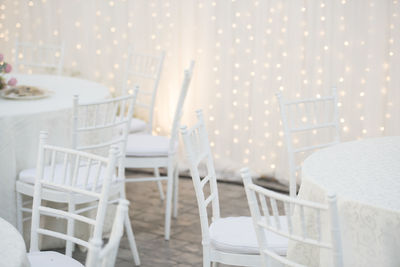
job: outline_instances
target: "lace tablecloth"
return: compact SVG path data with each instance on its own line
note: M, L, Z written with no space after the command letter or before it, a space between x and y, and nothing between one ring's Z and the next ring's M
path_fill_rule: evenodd
M49 130L49 143L62 146L70 146L71 140L71 120L73 95L78 94L83 102L100 100L109 97L109 89L100 84L85 80L68 77L45 75L12 75L18 78L18 85L29 85L53 91L53 95L47 98L35 100L11 100L0 98L0 177L1 181L0 192L0 216L15 226L16 224L16 206L15 183L19 172L24 169L36 167L36 163L38 140L40 130ZM29 225L25 223L25 240L29 239Z
M385 137L344 143L318 151L305 160L302 169L302 182L298 198L322 202L327 192L335 192L337 196L341 230L344 261L345 266L356 267L374 266L385 267L400 267L400 137ZM322 250L318 250L292 242L289 246L288 256L292 258L300 258L302 263L308 266L330 266L330 254ZM329 236L328 228L324 230L324 235ZM307 229L311 233L317 229Z
M9 267L26 267L30 266L27 256L26 249L24 241L22 237L17 230L11 224L4 220L5 219L0 218L0 266Z

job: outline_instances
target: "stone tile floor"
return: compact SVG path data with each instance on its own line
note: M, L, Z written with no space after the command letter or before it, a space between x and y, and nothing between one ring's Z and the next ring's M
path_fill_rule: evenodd
M191 179L187 178L180 178L179 193L179 211L178 218L172 220L171 229L171 236L169 241L164 241L164 202L160 200L156 183L133 183L127 184L127 197L131 203L130 208L130 216L140 256L142 267L159 266L169 267L170 266L202 266L202 258L201 231L197 203L193 186ZM248 206L243 186L237 184L218 182L218 188L220 200L221 217L242 215L245 216L250 216ZM134 266L127 239L123 237L120 246L116 263L116 267L123 267ZM73 256L83 263L86 256L84 253L77 251ZM134 177L135 173L127 172L127 177ZM221 263L219 266L224 267Z

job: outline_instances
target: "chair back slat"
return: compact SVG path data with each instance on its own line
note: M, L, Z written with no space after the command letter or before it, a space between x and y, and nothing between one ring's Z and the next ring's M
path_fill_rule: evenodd
M271 225L272 221L271 223L271 215L268 208L267 203L265 198L260 198L259 200L261 205L262 211L262 213L265 219L265 223L268 225Z
M264 231L269 231L293 241L298 242L318 248L331 250L332 254L332 261L335 267L342 267L343 265L341 241L338 216L335 195L328 195L327 200L328 204L322 204L290 197L264 188L254 184L248 168L242 168L241 173L245 187L246 194L256 233L261 255L265 266L272 266L274 262L279 262L289 266L303 266L292 259L281 256L268 246L268 241L265 237ZM282 203L285 208L286 217L292 217L288 223L288 228L279 227L278 225L271 225L265 221L260 211L265 209L262 199L266 199L270 200L272 212L275 218L277 202ZM330 235L322 238L321 229L321 216L330 217ZM298 225L300 229L296 228L297 225L290 226L293 222L292 218L297 218L300 225ZM307 231L307 229L314 229L317 225L317 229L316 233ZM267 212L263 211L264 217ZM294 212L290 212L293 208Z
M171 134L169 146L169 152L172 153L176 148L179 141L179 129L181 117L182 117L184 104L190 83L192 78L195 62L191 60L190 64L189 69L185 70L184 73L184 78L181 87L179 98L176 107L171 130Z
M295 197L297 193L297 177L300 177L299 172L303 159L314 151L318 149L340 143L337 101L337 90L333 87L331 96L313 98L290 101L285 100L280 93L277 93L280 108L282 123L284 131L289 163L289 186L290 196ZM307 143L313 143L308 146Z
M292 234L293 232L292 220L292 216L285 216L288 229L289 234ZM285 214L292 214L292 207L289 203L285 202L284 203L284 208Z
M53 146L47 144L47 132L41 132L40 137L36 173L32 211L31 237L30 252L39 251L39 235L46 235L71 241L78 244L88 246L87 242L71 235L57 232L46 229L40 227L40 218L43 216L48 216L66 219L71 219L93 225L94 220L88 217L86 218L82 215L78 215L72 211L61 211L43 206L42 203L42 190L48 188L65 193L68 198L68 203L73 203L76 197L80 198L85 197L90 201L98 201L93 237L102 238L102 232L109 195L110 186L115 170L118 152L118 147L111 147L107 158L85 152L72 149ZM88 176L92 176L81 166L84 166L83 162L100 165L102 171L97 173L94 179L82 178L82 173ZM54 168L60 168L62 173L61 177L55 174ZM51 166L47 166L46 155L50 155L51 161ZM101 174L101 189L99 184L96 180ZM92 182L97 188L90 187Z
M138 108L135 109L135 116L143 118L148 122L146 131L151 134L152 130L152 126L154 109L156 96L162 72L165 57L165 53L163 50L160 55L141 54L136 52L130 48L128 54L126 62L122 88L122 93L127 95L134 85L139 85L140 89L138 94L137 105Z
M19 71L23 68L27 67L37 69L41 71L50 71L54 72L58 75L62 75L64 56L64 41L59 45L35 44L26 42L22 42L16 41L15 48L15 68ZM31 69L28 71L32 71Z
M216 176L210 147L207 132L205 126L203 114L201 110L197 110L196 113L198 122L193 127L189 129L185 126L181 126L181 133L184 144L185 150L189 163L191 176L195 191L198 205L202 232L203 244L209 244L210 240L209 233L209 221L213 221L220 218L219 200ZM206 172L203 179L201 178L200 173L201 162L205 163ZM211 218L208 217L207 207L211 203L212 211ZM207 189L209 189L209 194L206 198L207 193Z
M73 101L73 148L84 151L100 154L106 154L108 150L111 146L118 146L120 152L118 158L122 169L126 149L126 145L130 122L134 111L137 94L139 89L136 86L133 94L89 103L79 103L79 98L76 94Z

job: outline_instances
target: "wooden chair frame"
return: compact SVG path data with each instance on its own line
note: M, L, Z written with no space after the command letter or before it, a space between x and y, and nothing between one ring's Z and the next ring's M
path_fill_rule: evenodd
M295 160L296 154L307 152L333 145L338 144L340 141L337 100L337 89L332 87L332 95L325 97L305 99L300 99L292 101L288 101L282 97L280 92L276 94L279 101L281 115L285 137L286 144L289 161L289 191L291 197L296 197L297 193L297 172L301 170L301 165L297 165ZM302 127L296 127L288 111L292 106L298 111L302 105L306 108L307 113L316 112L316 108L318 104L326 104L330 102L333 106L333 119L331 122L323 123L316 122L312 119L307 120L311 123L304 123ZM317 145L300 147L301 148L294 148L292 142L293 134L303 132L312 132L325 128L334 128L334 137L332 142L326 143L322 143Z
M196 113L198 121L194 126L189 129L185 126L180 127L186 153L190 166L190 171L196 195L199 211L202 237L203 253L203 266L208 267L212 264L222 263L231 265L248 266L258 266L261 261L260 255L243 254L235 253L230 253L218 250L211 245L209 228L210 226L209 221L213 222L220 219L220 209L216 175L214 165L212 154L209 144L209 140L205 126L203 114L201 110L197 110ZM205 162L207 174L202 180L200 176L199 165L201 162ZM208 184L210 187L210 195L206 196L204 190ZM207 213L207 208L211 203L211 216Z
M268 241L263 233L265 229L285 237L293 241L302 243L313 246L331 250L334 264L335 267L342 267L343 263L341 241L336 196L333 194L327 196L327 205L294 198L266 189L257 185L253 184L249 169L244 167L241 172L252 217L263 262L263 266L270 266L277 261L287 266L296 267L306 267L292 260L281 256L268 248ZM317 237L313 237L309 236L306 230L307 224L304 214L306 208L316 214ZM328 213L330 221L331 242L326 241L322 241L321 230L321 213ZM282 202L285 210L288 228L287 230L281 227L277 205L278 201ZM301 235L293 230L293 225L297 222L292 220L292 211L300 213L300 223ZM272 212L269 211L268 204L268 199L270 204Z
M172 204L174 208L173 213L175 218L177 215L179 176L178 177L177 143L179 142L178 135L178 128L182 116L184 103L191 80L194 67L194 61L191 61L189 69L184 71L184 78L182 84L178 101L176 107L170 136L168 154L167 156L153 156L149 157L135 156L126 156L126 168L155 168L155 177L129 178L125 179L126 182L138 182L161 181L167 181L167 194L165 216L165 239L169 241L170 235L172 209ZM157 168L166 167L167 169L167 176L160 176ZM172 203L173 198L174 196L174 203Z
M154 55L138 53L135 53L133 49L129 49L128 56L125 67L123 86L123 90L122 91L124 95L128 94L130 87L128 81L130 77L137 77L139 78L153 81L153 85L151 91L146 91L140 88L138 94L140 95L142 94L151 95L151 99L150 103L142 103L139 101L137 101L136 106L147 110L148 114L148 119L146 133L152 134L153 119L154 113L155 101L158 89L163 67L165 56L165 51L162 51L160 55ZM150 67L155 66L155 69Z
M63 70L64 56L65 44L63 41L60 45L40 44L35 44L27 42L19 42L17 39L15 47L15 68L18 70L20 67L20 65L28 66L30 67L44 69L55 69L57 75L61 75ZM49 59L49 53L53 53L53 62L49 63L33 62L28 61L24 59L24 55L28 54L32 54L36 52L40 53L42 58ZM22 54L22 58L20 58L20 54ZM59 54L57 57L57 53Z
M78 96L74 96L73 103L73 120L72 143L73 148L82 151L89 151L103 148L107 149L111 146L117 146L120 152L117 156L117 178L111 189L112 195L116 195L120 198L126 199L124 179L125 181L125 153L128 130L129 123L132 117L136 96L138 89L135 89L134 94L126 96L89 103L80 104ZM18 180L16 186L17 192L17 224L21 234L23 231L23 221L29 220L29 217L23 219L23 212L31 213L31 209L24 207L31 203L22 201L22 195L33 196L33 185ZM80 134L102 130L106 129L113 130L118 134L112 136L110 140L107 140L100 143L85 145L80 144ZM140 266L140 261L134 236L128 214L125 219L125 226L133 257L136 264ZM63 203L68 203L68 195L61 191L46 189L43 197L48 200ZM88 211L97 207L93 205L76 210L76 206L72 204L68 206L68 211L78 214ZM67 241L66 251L66 255L71 256L74 246L72 242ZM69 220L68 229L69 233L74 233L75 224L73 220ZM84 197L78 204L89 203ZM118 199L109 202L109 204L117 203ZM79 117L83 122L83 126L79 125ZM100 110L106 110L102 115ZM120 116L120 114L126 114L126 116ZM93 111L95 114L88 114Z

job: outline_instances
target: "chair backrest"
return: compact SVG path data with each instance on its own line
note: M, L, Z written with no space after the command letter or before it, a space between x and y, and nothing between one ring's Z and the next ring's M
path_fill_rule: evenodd
M289 174L290 196L295 197L297 193L297 177L301 169L301 164L304 158L316 150L322 148L339 143L340 141L338 117L337 96L336 88L333 88L331 96L308 99L300 99L292 101L288 101L282 97L280 92L276 94L278 98L280 106L280 110L287 148L289 163ZM303 144L312 140L314 144L309 146L299 146L294 143ZM307 141L299 141L295 139L307 137ZM328 137L320 135L316 136L317 133L322 133L326 135L329 131ZM315 141L321 139L322 141L315 143Z
M54 69L57 75L61 75L62 74L64 58L64 41L61 45L41 44L36 44L25 42L19 42L17 39L15 49L15 66L18 71L21 67L21 66L39 69L48 71Z
M195 61L191 60L189 68L184 71L184 78L182 84L178 101L176 105L176 107L174 115L173 122L170 135L169 152L171 153L175 151L176 149L177 144L179 141L179 131L180 121L183 114L183 108L187 93L193 73L193 70L195 65Z
M120 153L118 156L118 177L122 179L124 176L124 163L127 139L130 122L132 118L138 91L138 87L135 87L132 95L125 96L88 103L79 103L79 96L75 95L73 99L73 115L72 148L82 151L87 151L98 154L106 154L111 146L117 146Z
M30 250L31 252L38 251L39 235L45 235L72 242L89 248L89 243L86 241L73 236L52 230L47 229L40 227L40 217L47 216L65 219L70 219L84 223L94 227L92 238L96 240L101 240L103 227L107 206L111 181L114 175L118 150L115 146L110 149L108 158L76 150L53 146L47 144L47 132L41 132L40 136L38 158L37 162L33 201ZM86 197L89 201L98 201L97 211L95 219L74 213L44 206L42 206L42 192L44 188L49 188L64 192L69 196L68 204L73 204L77 196L80 198ZM57 164L62 164L62 176L58 171L57 175L55 171ZM48 166L48 171L45 171L45 166Z
M121 237L122 237L124 228L124 220L128 210L129 202L124 199L120 199L118 204L116 213L112 229L108 243L102 248L102 240L91 239L85 266L88 267L114 267L119 246Z
M198 204L202 233L203 245L210 244L209 229L209 219L207 209L207 207L211 202L212 206L212 210L211 221L213 221L220 218L219 198L218 193L217 182L213 159L208 137L204 122L203 114L201 110L196 111L198 121L194 126L189 129L185 126L181 126L181 132L187 157L189 162L190 170ZM200 164L205 162L206 170L206 176L202 178L199 170ZM207 183L209 186L209 191L206 187Z
M278 254L268 247L268 242L263 230L269 231L293 241L324 249L330 249L332 253L333 263L335 267L343 267L341 240L336 197L334 194L327 196L328 205L294 198L275 192L253 184L249 169L244 167L241 171L241 173L245 187L248 202L253 221L262 258L265 266L273 266L272 262L277 261L288 266L299 267L304 266ZM321 232L322 226L321 219L324 215L330 218L330 237L324 237ZM285 211L287 227L282 227L279 217L278 206L281 203ZM311 224L317 230L315 234L309 234L307 230ZM294 225L294 216L298 216L300 224L297 231L296 225ZM292 214L291 210L295 211Z
M138 95L137 106L135 111L135 115L140 117L144 115L144 119L148 121L146 132L152 133L152 126L155 101L163 66L165 56L165 52L163 50L160 55L154 55L135 53L133 49L129 49L125 68L122 94L128 94L133 87L134 86L139 85L140 90Z

